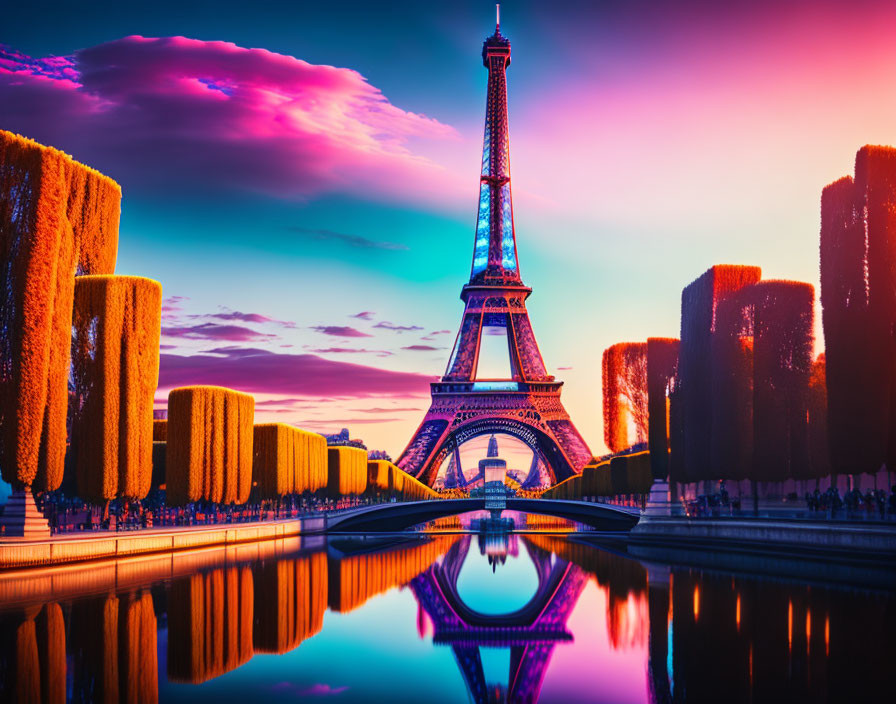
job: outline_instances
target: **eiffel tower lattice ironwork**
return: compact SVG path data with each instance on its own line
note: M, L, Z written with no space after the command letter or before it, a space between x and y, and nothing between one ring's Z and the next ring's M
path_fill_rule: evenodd
M562 382L548 374L533 333L525 302L533 290L523 284L519 273L511 197L509 140L507 110L506 69L510 63L510 41L501 35L499 24L494 34L485 40L482 53L484 66L488 69L487 101L478 214L471 277L460 293L466 308L445 375L431 386L432 405L398 461L398 466L432 487L442 461L465 441L482 434L505 433L521 439L541 458L554 483L580 472L592 457L587 445L571 421L560 400ZM510 374L509 379L484 379L477 374L484 328L503 328L506 333Z

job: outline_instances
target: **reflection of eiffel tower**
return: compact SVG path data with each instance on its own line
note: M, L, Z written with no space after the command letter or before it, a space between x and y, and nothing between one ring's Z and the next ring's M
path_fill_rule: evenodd
M432 405L397 463L405 471L431 486L435 482L439 468L454 448L475 437L502 431L521 440L540 456L552 479L558 481L581 472L592 455L566 412L560 398L562 383L549 374L538 347L526 306L531 289L524 284L519 273L511 198L510 156L507 107L506 70L510 62L510 44L497 27L494 34L486 39L483 49L483 62L488 71L488 87L478 215L471 275L460 296L466 305L456 341L443 378L431 385ZM482 341L495 331L506 340L509 378L483 378Z
M572 641L572 636L566 629L566 622L587 581L586 574L575 565L527 547L538 577L538 588L529 603L515 612L496 616L483 614L470 609L459 597L457 589L458 578L470 545L470 535L451 546L441 564L435 563L411 582L411 588L419 604L428 615L433 625L433 643L451 645L473 701L478 704L492 701L494 692L486 683L480 648L510 648L510 659L506 702L528 703L537 701L555 643Z

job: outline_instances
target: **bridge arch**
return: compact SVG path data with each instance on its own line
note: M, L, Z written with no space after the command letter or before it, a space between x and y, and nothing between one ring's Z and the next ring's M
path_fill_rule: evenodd
M444 461L454 450L470 440L483 435L498 434L506 434L519 440L528 446L542 461L550 475L553 484L573 475L576 471L560 447L552 437L539 427L542 418L534 411L520 411L519 417L498 416L494 417L478 417L447 429L435 445L430 456L430 460L418 476L420 480L431 486L435 483L439 469Z
M374 532L397 531L438 518L474 511L485 510L485 498L466 498L468 499L431 500L377 504L362 507L328 517L327 531L338 532ZM628 531L636 525L639 519L638 510L587 502L570 500L509 498L506 503L507 510L566 518L605 531Z

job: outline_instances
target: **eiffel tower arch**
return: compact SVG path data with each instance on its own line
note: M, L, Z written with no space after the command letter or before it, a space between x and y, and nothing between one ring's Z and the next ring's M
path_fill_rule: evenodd
M554 483L580 472L593 456L559 400L563 383L547 373L525 305L532 289L524 285L519 272L511 195L506 70L510 63L510 44L497 27L494 34L485 40L482 53L484 66L488 69L487 101L479 202L471 275L460 296L466 306L447 369L440 381L431 384L432 405L398 461L398 466L432 487L442 461L465 441L487 433L507 433L525 442L545 465ZM507 339L508 378L483 378L480 372L482 339L496 330Z

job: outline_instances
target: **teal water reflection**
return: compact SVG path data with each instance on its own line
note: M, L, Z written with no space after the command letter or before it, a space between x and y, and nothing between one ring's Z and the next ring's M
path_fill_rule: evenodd
M605 549L584 543L582 536L545 534L509 535L415 535L386 539L340 537L313 546L295 539L25 575L22 579L0 575L0 699L18 702L195 702L199 701L500 702L886 701L894 655L895 595L883 590L858 590L640 562L624 555L624 547Z

